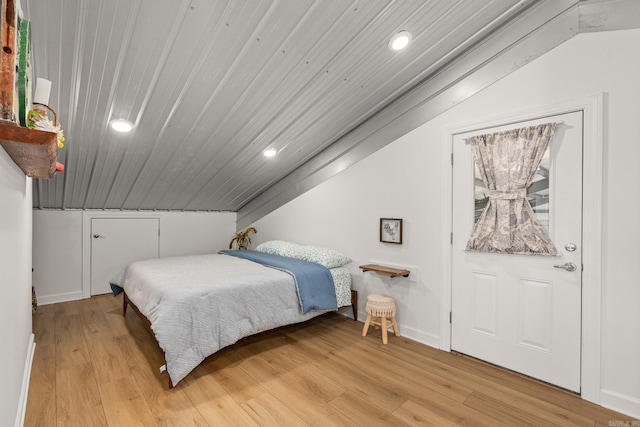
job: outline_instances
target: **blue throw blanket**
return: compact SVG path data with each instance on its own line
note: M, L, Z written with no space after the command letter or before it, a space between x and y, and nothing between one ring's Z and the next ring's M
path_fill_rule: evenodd
M333 310L337 309L337 302L334 283L330 270L319 264L287 257L259 252L251 250L224 250L219 253L246 259L266 266L275 268L289 273L293 276L297 286L299 299L304 314L311 310Z

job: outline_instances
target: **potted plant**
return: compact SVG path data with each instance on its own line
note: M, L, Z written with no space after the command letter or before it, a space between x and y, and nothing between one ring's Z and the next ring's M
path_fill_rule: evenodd
M235 233L232 238L229 245L229 249L232 249L234 242L236 243L239 249L247 249L251 242L250 233L257 233L257 230L253 227L249 227L244 230L236 233Z

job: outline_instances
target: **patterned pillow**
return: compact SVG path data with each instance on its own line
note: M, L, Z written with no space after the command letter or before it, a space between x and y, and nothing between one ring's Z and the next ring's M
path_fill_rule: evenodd
M263 243L257 246L256 250L260 252L289 257L316 263L322 265L327 268L335 268L343 266L352 261L348 256L329 248L310 245L302 246L291 242L279 240L271 240Z
M337 251L330 248L308 245L306 246L302 246L302 251L299 258L308 261L320 264L328 268L334 268L341 267L351 262L351 259L345 255Z
M299 258L296 256L300 251L300 246L294 243L280 240L272 240L260 244L256 247L256 251L271 254L290 257L295 258Z

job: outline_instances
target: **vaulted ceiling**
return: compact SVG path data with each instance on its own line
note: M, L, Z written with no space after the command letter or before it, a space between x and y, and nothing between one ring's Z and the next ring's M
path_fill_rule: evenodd
M361 124L419 84L425 82L539 0L61 0L21 0L26 18L31 20L34 75L53 81L49 105L56 110L67 140L58 157L67 169L52 179L34 181L34 207L56 209L98 209L236 211L357 128ZM414 40L407 50L394 53L387 48L388 39L399 30L409 30ZM135 124L130 134L115 133L107 124L114 118L126 118ZM269 146L279 151L275 157L265 158L262 153Z

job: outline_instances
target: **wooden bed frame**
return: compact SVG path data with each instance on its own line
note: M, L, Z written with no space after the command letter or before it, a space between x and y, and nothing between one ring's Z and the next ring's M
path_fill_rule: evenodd
M126 317L128 305L133 309L143 322L147 329L155 338L155 334L151 328L151 323L145 315L141 313L137 306L128 298L127 294L123 291L123 309L122 314ZM358 292L355 290L351 290L351 305L353 312L353 317L354 321L357 321L357 314ZM174 386L169 375L169 387L171 390ZM338 309L344 308L349 306L345 306L343 307L338 307Z

